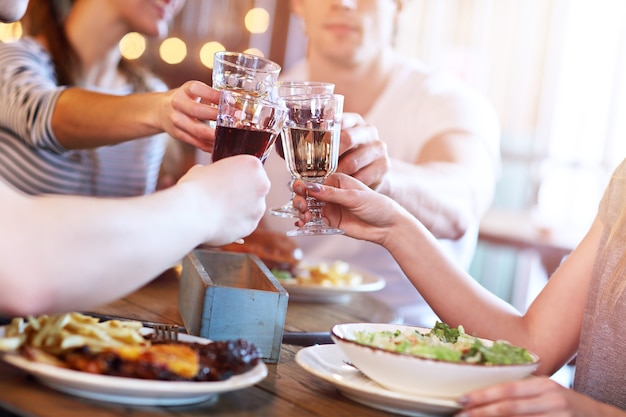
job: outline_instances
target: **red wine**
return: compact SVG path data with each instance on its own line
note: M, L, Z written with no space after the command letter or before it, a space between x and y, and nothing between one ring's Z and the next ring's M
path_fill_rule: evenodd
M256 156L264 162L267 156L268 150L273 144L277 135L267 131L230 127L216 126L214 145L212 155L212 160L216 161L223 158L240 154L248 154Z
M293 128L285 129L285 130L290 169L292 173L297 175L304 180L314 181L322 179L333 173L336 169L337 163L338 144L332 141L338 141L338 132L323 130L316 130ZM337 136L334 139L333 134Z

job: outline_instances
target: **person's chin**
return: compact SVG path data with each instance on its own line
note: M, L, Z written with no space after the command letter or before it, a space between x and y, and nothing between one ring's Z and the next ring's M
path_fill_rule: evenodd
M15 0L11 2L4 2L0 9L0 20L3 22L13 22L22 18L25 12L28 5L28 0Z

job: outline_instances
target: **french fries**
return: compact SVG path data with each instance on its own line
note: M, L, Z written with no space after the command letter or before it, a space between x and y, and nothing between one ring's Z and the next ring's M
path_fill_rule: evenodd
M334 286L345 287L358 285L362 283L363 278L361 274L350 270L350 265L342 261L335 261L331 263L323 262L314 265L310 265L304 262L300 263L297 269L296 281L300 284L307 285Z
M0 337L0 351L17 351L23 347L27 346L54 356L58 356L69 350L87 345L93 351L100 351L106 349L114 349L129 346L145 345L148 343L139 331L143 324L138 321L122 321L114 320L101 322L96 318L78 313L72 312L55 315L43 315L36 317L30 316L25 319L21 318L14 318L6 328L4 337Z

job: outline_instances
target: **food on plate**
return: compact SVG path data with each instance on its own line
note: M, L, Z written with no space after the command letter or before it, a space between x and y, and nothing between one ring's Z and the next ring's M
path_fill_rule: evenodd
M229 252L246 253L255 255L271 270L278 270L282 271L293 272L302 258L302 251L293 239L284 235L279 233L257 230L245 238L243 243L232 243L218 248L221 250Z
M18 353L31 360L91 373L145 379L192 381L215 381L228 379L230 376L245 372L255 367L262 356L254 345L243 340L236 340L202 343L185 341L167 342L155 339L152 334L143 334L142 322L114 320L102 322L97 318L77 313L65 313L51 316L43 315L38 317L16 318L5 328L4 337L0 337L0 351Z
M139 331L142 327L142 323L138 321L127 321L113 320L102 322L97 318L79 313L72 312L55 315L42 315L38 317L30 316L26 318L17 317L12 319L11 323L5 327L4 337L0 338L0 351L14 351L26 346L37 349L54 356L61 355L73 349L85 346L96 352L105 349L113 349L128 346L144 345L148 343Z
M453 328L439 321L428 333L422 333L417 330L409 330L359 331L354 334L356 343L379 348L399 353L452 362L461 362L488 365L506 365L532 363L535 359L526 349L512 345L504 341L495 341L491 344L487 344L479 338L466 334L463 327Z
M272 271L277 278L303 285L310 285L330 287L345 287L356 286L362 284L363 278L362 274L351 269L349 263L341 261L313 263L309 263L302 261L295 269L295 274L289 274L284 271Z
M511 381L527 377L539 367L539 357L523 348L513 346L506 342L483 339L467 335L462 326L453 328L439 321L432 329L414 326L385 323L347 323L334 325L331 330L331 339L336 343L348 360L366 376L387 389L413 395L434 397L455 400L463 394L502 382Z

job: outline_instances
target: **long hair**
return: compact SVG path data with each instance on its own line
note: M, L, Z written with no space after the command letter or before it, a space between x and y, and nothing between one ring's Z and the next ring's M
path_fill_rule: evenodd
M68 39L64 26L65 19L74 0L30 0L28 8L23 19L25 33L29 35L44 38L54 66L58 85L76 85L82 70L78 56ZM127 78L136 91L148 91L146 79L148 71L143 68L135 62L122 58L119 64L118 68Z

